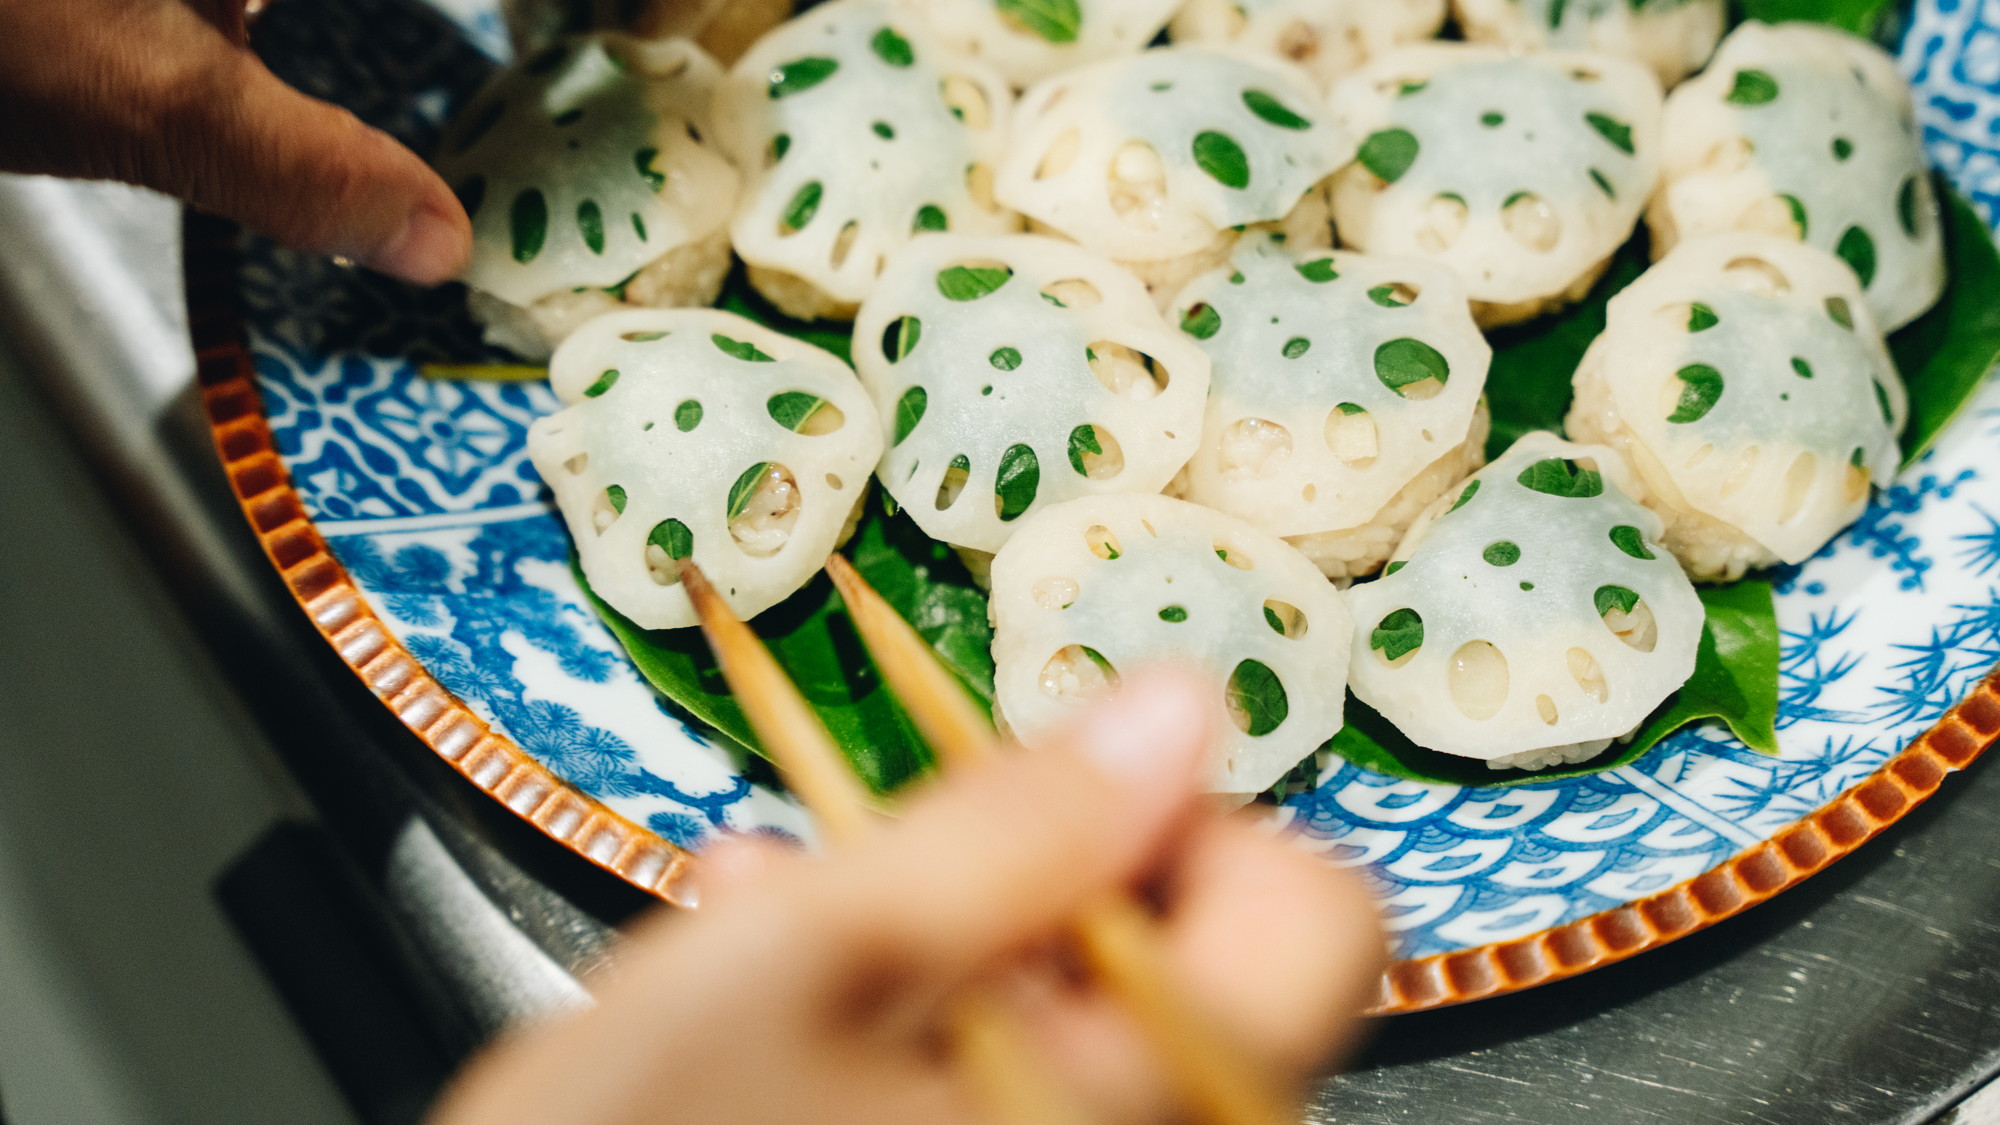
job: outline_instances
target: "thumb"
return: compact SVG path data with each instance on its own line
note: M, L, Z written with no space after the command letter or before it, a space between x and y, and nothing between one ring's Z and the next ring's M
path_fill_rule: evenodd
M847 933L823 944L833 982L869 965L840 964L845 956L899 961L916 978L945 983L976 974L998 957L1055 933L1089 898L1143 877L1196 806L1210 751L1209 713L1199 681L1165 670L1129 680L1118 695L1089 712L1045 749L1018 754L948 779L912 805L902 822L823 867L814 898L826 906L813 921Z
M217 34L214 55L193 97L182 95L151 137L142 137L134 166L138 181L180 197L195 208L234 219L277 240L302 249L342 257L411 282L434 285L458 274L470 252L471 228L462 206L435 172L406 147L343 110L299 93L281 81L246 51L229 46Z

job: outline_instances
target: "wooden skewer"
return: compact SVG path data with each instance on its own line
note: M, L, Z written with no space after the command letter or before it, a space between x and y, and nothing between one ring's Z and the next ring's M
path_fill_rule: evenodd
M724 675L756 734L776 761L791 788L837 844L849 843L872 829L876 822L867 794L809 706L754 632L741 621L691 560L681 563L680 576ZM1004 1125L1086 1125L1071 1095L1052 1077L1021 1020L991 989L975 988L957 999L946 1020L955 1055L983 1105Z
M1090 902L1072 923L1077 944L1093 973L1126 1007L1162 1057L1188 1104L1214 1125L1296 1125L1297 1113L1247 1053L1200 1018L1196 1005L1174 984L1154 919L1127 895L1112 893ZM869 653L903 707L944 764L958 765L981 761L997 753L997 737L956 678L939 661L934 650L841 555L833 555L826 566Z

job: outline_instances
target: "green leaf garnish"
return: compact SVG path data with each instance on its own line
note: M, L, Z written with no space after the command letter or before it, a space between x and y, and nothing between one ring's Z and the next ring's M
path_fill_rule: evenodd
M1246 189L1250 183L1251 172L1247 155L1237 141L1222 133L1210 130L1198 133L1192 140L1192 153L1198 167L1216 181L1231 189Z
M605 234L601 209L594 200L584 200L578 205L576 217L580 234L586 246L594 254L602 254L605 247Z
M1618 525L1611 529L1608 536L1613 545L1623 553L1636 559L1651 560L1657 556L1646 546L1642 532L1639 528L1629 525Z
M823 187L819 181L810 181L798 188L780 220L780 232L789 234L802 229L810 223L816 214L823 196Z
M1590 112L1585 115L1586 122L1608 142L1627 155L1631 155L1635 152L1630 125L1604 114L1596 112Z
M1294 359L1303 355L1311 348L1311 341L1304 337L1292 337L1283 346L1282 353L1285 358Z
M1456 511L1461 508L1475 496L1482 483L1479 479L1471 480L1451 506L1447 510L1446 515Z
M607 501L613 509L614 513L622 515L628 503L628 494L622 486L614 484L607 487L605 491Z
M920 232L943 231L948 230L948 219L944 211L938 206L927 204L918 209L913 222L913 231Z
M1719 318L1712 308L1699 302L1691 304L1687 328L1690 333L1698 333L1713 327L1719 322Z
M692 432L700 423L704 414L704 409L698 401L690 399L684 401L677 405L674 416L676 428L682 432Z
M1402 395L1406 388L1433 378L1441 384L1448 380L1449 366L1444 356L1431 346L1419 340L1405 337L1385 342L1377 348L1374 358L1375 371L1382 384Z
M1938 191L1948 278L1939 303L1890 338L1890 347L1909 395L1909 420L1901 439L1905 466L1920 457L1968 402L2000 355L2000 255L1982 218L1956 190L1940 181Z
M745 341L740 341L719 333L713 333L711 337L712 342L719 350L737 359L748 362L773 362L773 357L763 352L753 344Z
M884 26L873 37L870 44L874 53L889 65L900 68L910 67L914 61L914 54L909 42L892 28Z
M1022 355L1018 350L1012 347L1000 347L989 355L989 364L996 369L1003 371L1011 371L1017 369L1022 361Z
M801 432L826 404L825 400L810 393L793 391L782 393L767 400L767 411L770 417L780 425L793 432Z
M1266 665L1254 659L1245 659L1236 666L1226 686L1226 695L1234 711L1240 713L1245 732L1253 737L1261 737L1277 729L1289 715L1288 695L1278 676Z
M1533 462L1517 475L1517 482L1530 490L1562 498L1582 499L1595 497L1603 493L1602 476L1598 471L1586 468L1572 460L1550 457Z
M1159 619L1169 623L1184 623L1189 615L1183 606L1173 605L1162 608L1158 613ZM1271 613L1267 608L1266 613Z
M940 271L937 277L937 287L942 295L953 301L970 301L985 297L1001 288L1013 275L1010 267L953 266Z
M1736 72L1732 88L1724 99L1729 103L1750 106L1766 104L1776 99L1780 90L1776 81L1768 72L1754 69L1744 69Z
M620 378L620 371L616 369L606 369L584 392L585 397L598 397L610 390Z
M1488 545L1482 553L1483 560L1490 565L1497 567L1509 567L1519 561L1522 552L1516 543L1502 540Z
M1599 616L1608 615L1614 608L1621 613L1630 614L1641 598L1636 592L1622 586L1608 585L1597 589L1594 595L1594 605Z
M769 462L759 462L744 471L730 487L727 502L727 519L733 521L744 513L765 476L774 466Z
M1086 455L1102 455L1103 450L1093 425L1085 424L1075 427L1070 433L1068 443L1068 458L1074 470L1080 475L1088 475L1088 469L1084 459Z
M1402 128L1393 128L1372 133L1360 146L1356 159L1373 174L1386 183L1394 183L1406 173L1419 154L1420 146L1415 136Z
M529 188L520 192L514 199L510 213L511 252L516 261L525 264L535 260L545 244L549 216L545 197L539 189Z
M999 464L995 487L996 509L1001 522L1010 522L1026 512L1033 504L1038 491L1040 474L1038 457L1030 446L1016 443L1004 451Z
M1052 43L1068 43L1076 41L1080 32L1083 17L1077 0L995 0L995 5L999 12L1014 19L1045 40Z
M693 539L691 531L679 519L668 519L656 525L649 534L648 543L659 547L671 560L683 560L692 555Z
M665 173L652 167L660 152L656 147L644 147L637 150L634 155L634 165L639 175L646 180L652 191L657 193L664 188L666 180Z
M1312 126L1312 122L1294 112L1269 93L1255 88L1245 90L1242 95L1243 102L1256 116L1273 125L1290 130L1309 130Z
M1392 662L1422 646L1424 639L1424 626L1420 615L1414 609L1404 608L1388 614L1370 632L1370 648L1381 652Z
M1864 229L1858 226L1850 226L1842 235L1835 249L1836 254L1850 265L1865 288L1872 284L1877 268L1877 259L1874 241Z
M899 445L905 440L923 418L927 408L927 392L922 386L913 386L904 392L897 402L892 446Z
M1299 264L1296 268L1299 274L1307 280L1316 283L1327 283L1339 278L1332 258L1321 258Z
M1368 296L1374 303L1386 308L1398 308L1407 307L1411 302L1402 299L1403 289L1396 285L1379 285L1368 290Z
M1193 305L1183 314L1180 324L1181 330L1199 339L1210 339L1218 332L1221 325L1221 319L1218 312L1210 305L1204 302Z
M1724 392L1724 381L1720 371L1706 364L1689 364L1679 369L1675 376L1684 384L1675 408L1666 420L1670 423L1685 424L1697 421L1709 413Z
M1742 0L1741 7L1744 18L1776 23L1787 21L1811 21L1839 27L1866 38L1874 35L1884 15L1892 5L1892 0Z
M802 92L818 85L837 71L839 65L836 59L824 57L805 57L777 67L769 75L767 92L769 97L775 100Z

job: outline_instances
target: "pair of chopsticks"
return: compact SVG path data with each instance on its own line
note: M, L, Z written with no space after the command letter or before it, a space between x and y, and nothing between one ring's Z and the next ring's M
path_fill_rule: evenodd
M1298 1117L1254 1059L1205 1021L1171 976L1158 928L1150 914L1125 893L1109 893L1087 904L1072 922L1070 935L1088 970L1125 1007L1161 1057L1186 1106L1207 1125L1295 1125ZM682 563L681 576L711 648L745 715L797 795L838 845L870 830L875 819L866 792L804 699L751 629L740 621L691 560ZM970 765L998 754L995 733L921 636L838 554L826 565L860 637L880 672L945 769ZM990 1113L1007 1125L1081 1125L1087 1119L1035 1050L1030 1032L996 992L978 988L960 999L947 1022L957 1058Z

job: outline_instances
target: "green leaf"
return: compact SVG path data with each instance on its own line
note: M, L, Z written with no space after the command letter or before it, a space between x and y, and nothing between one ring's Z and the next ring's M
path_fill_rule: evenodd
M644 147L637 150L634 155L634 164L639 175L646 180L652 191L657 193L664 188L666 180L665 173L652 167L659 154L659 149L652 147Z
M1643 724L1630 743L1614 743L1605 754L1586 762L1539 771L1491 770L1482 761L1435 752L1415 745L1383 717L1350 694L1346 704L1346 724L1328 745L1334 753L1357 766L1393 777L1430 783L1482 787L1507 787L1594 774L1635 762L1677 729L1704 719L1722 719L1744 744L1762 753L1775 754L1779 640L1770 584L1762 580L1699 589L1707 617L1692 676Z
M2000 355L2000 258L1989 230L1975 209L1956 191L1940 179L1938 189L1947 272L1946 287L1937 305L1890 337L1890 347L1909 394L1909 422L1901 438L1905 465L1913 462L1933 444L1938 435L1965 406Z
M670 559L679 560L688 558L692 553L693 536L687 526L677 519L668 519L657 524L649 534L648 543L659 546Z
M1593 167L1588 169L1588 174L1595 185L1608 199L1617 200L1617 191L1607 176L1599 169Z
M1242 95L1243 102L1256 116L1273 125L1290 130L1309 130L1312 126L1312 122L1292 111L1271 94L1255 88L1245 90Z
M620 372L616 369L606 369L584 392L585 397L598 397L609 391L616 384L620 377Z
M1748 106L1763 105L1775 100L1779 93L1779 87L1775 79L1767 72L1755 69L1746 69L1735 72L1733 86L1724 99L1729 103Z
M1294 359L1304 355L1311 348L1311 341L1304 337L1293 337L1284 344L1282 352L1285 358Z
M1872 237L1860 226L1850 226L1842 235L1836 247L1836 254L1850 265L1865 288L1872 284L1877 268L1876 248Z
M1195 304L1184 313L1180 326L1183 331L1199 339L1210 339L1218 332L1221 325L1221 319L1218 312L1210 305L1204 302Z
M1809 362L1801 357L1792 357L1790 364L1796 374L1803 378L1810 379L1814 378L1814 372Z
M948 219L944 211L935 205L926 204L918 209L913 224L913 232L944 231L948 229Z
M602 254L605 247L605 234L601 209L594 200L584 200L578 205L576 217L580 235L593 254Z
M1650 560L1657 556L1646 546L1643 534L1639 528L1629 525L1618 525L1611 529L1608 536L1610 540L1622 553L1637 559Z
M997 370L1010 371L1017 369L1022 361L1021 353L1013 347L1000 347L989 355L989 364Z
M1469 482L1459 496L1447 510L1446 515L1456 511L1470 501L1477 494L1482 482L1476 479Z
M1518 545L1510 541L1501 540L1488 545L1482 553L1483 560L1490 565L1497 567L1508 567L1518 562L1521 555Z
M1398 285L1381 285L1369 289L1367 296L1375 303L1382 307L1389 308L1398 308L1407 307L1410 302L1403 299L1401 295L1403 291Z
M805 57L775 68L769 75L767 92L769 97L775 100L802 92L818 85L837 71L839 65L836 59L824 57Z
M1590 112L1585 115L1586 122L1608 142L1616 148L1628 155L1634 154L1635 150L1632 138L1632 130L1630 125L1604 114L1596 112Z
M1259 738L1277 729L1289 715L1288 695L1278 676L1266 665L1254 659L1245 659L1236 666L1227 684L1226 695L1233 708L1243 714L1245 733Z
M1898 212L1899 224L1907 236L1914 239L1918 235L1917 220L1917 180L1914 176L1905 180L1898 194ZM475 210L476 206L468 206L468 212ZM483 181L481 187L483 193Z
M905 440L923 418L927 408L927 391L922 386L913 386L904 392L897 401L892 446L899 445Z
M628 494L622 486L614 484L607 487L605 491L607 501L613 509L614 513L622 515L628 503Z
M1712 308L1699 302L1691 304L1687 328L1690 333L1697 333L1713 327L1719 322L1719 318Z
M1493 427L1487 443L1488 457L1495 458L1523 434L1538 430L1560 431L1572 394L1572 377L1585 351L1605 327L1605 306L1609 298L1639 276L1650 262L1642 234L1620 249L1599 281L1582 301L1549 317L1489 332L1494 353L1485 389Z
M1267 604L1263 609L1264 618L1268 626L1275 632L1281 635L1286 635L1286 628L1283 620L1277 612Z
M1338 275L1332 258L1321 258L1299 264L1296 268L1298 273L1307 280L1316 283L1326 283L1337 279Z
M886 793L929 771L931 755L874 670L830 582L822 575L782 604L758 616L751 623L865 781L878 793ZM928 642L982 708L991 706L992 669L987 604L949 547L928 539L905 517L893 517L871 502L847 551L857 570ZM763 753L697 629L647 631L640 629L591 595L593 604L646 679L677 707L753 752Z
M1001 522L1010 522L1023 514L1033 505L1039 486L1040 473L1038 457L1030 446L1016 443L1004 452L999 463L995 487L996 509Z
M914 61L914 54L909 42L892 28L883 26L871 40L871 48L883 61L892 66L902 68L910 67Z
M1744 18L1774 23L1793 20L1813 21L1838 27L1865 37L1873 37L1884 15L1892 6L1892 0L1742 0L1741 8Z
M1076 426L1070 433L1068 443L1068 458L1074 470L1080 475L1088 475L1088 470L1084 459L1086 455L1101 455L1103 450L1096 434L1095 427L1089 424Z
M950 300L964 302L982 298L998 290L1012 277L1012 270L1008 267L953 266L938 272L937 286L941 294Z
M1188 616L1186 609L1182 606L1175 605L1162 608L1158 613L1159 619L1169 623L1184 623ZM1266 610L1267 615L1271 612Z
M1641 599L1636 592L1622 586L1608 585L1596 589L1594 596L1594 604L1596 611L1601 618L1615 609L1621 613L1629 614Z
M1683 424L1695 422L1706 416L1724 392L1724 381L1720 371L1706 364L1689 364L1679 369L1675 376L1684 384L1676 406L1667 419L1668 423Z
M801 431L826 404L824 399L806 392L783 392L767 401L767 412L774 421L795 433Z
M1415 136L1402 128L1393 128L1372 133L1360 146L1356 159L1368 170L1386 183L1394 183L1406 173L1419 154L1420 146Z
M1601 473L1583 467L1577 462L1561 458L1544 458L1529 465L1517 475L1517 482L1530 490L1562 498L1585 499L1601 495L1604 489Z
M743 515L765 476L773 467L771 462L759 462L746 469L730 487L727 502L727 519L732 521Z
M1083 17L1077 0L994 0L999 12L1016 20L1035 34L1052 43L1068 43L1076 41L1079 35Z
M545 244L549 216L545 197L539 189L529 188L520 192L513 201L510 216L511 250L514 260L524 264L534 261Z
M1404 608L1388 614L1370 632L1370 649L1382 651L1386 659L1393 661L1422 646L1424 639L1424 626L1420 615L1414 609Z
M1377 376L1383 384L1401 395L1407 387L1432 379L1442 384L1448 381L1450 367L1444 356L1431 346L1421 341L1408 337L1387 341L1378 347L1374 356L1374 365Z
M719 350L737 359L748 362L773 362L773 357L765 353L753 344L746 341L740 341L719 333L715 333L710 336L712 341Z
M690 432L699 425L704 414L704 409L698 400L686 400L677 405L674 416L677 429L683 432Z
M1248 158L1242 147L1232 138L1220 132L1206 130L1197 134L1192 140L1192 153L1198 167L1216 181L1232 189L1246 189L1250 183L1251 173Z
M823 187L819 181L809 181L797 190L780 220L781 233L797 232L809 224L816 215L823 195Z

